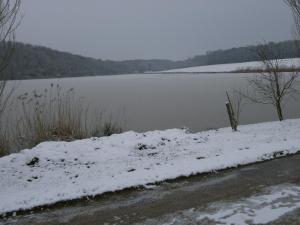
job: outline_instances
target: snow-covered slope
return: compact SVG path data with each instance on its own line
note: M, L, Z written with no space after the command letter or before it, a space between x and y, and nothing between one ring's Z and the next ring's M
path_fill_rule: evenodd
M251 62L240 63L226 64L222 64L214 65L202 66L185 68L170 70L164 71L160 71L163 73L206 73L204 72L211 73L232 72L238 71L241 70L248 70L262 69L263 67L262 63L259 61L255 61ZM300 65L300 58L295 58L291 59L284 59L280 60L280 66L283 68L299 67Z
M232 132L230 128L207 131L193 134L181 129L174 129L162 131L153 131L144 133L128 132L108 137L94 138L69 142L45 142L32 149L23 150L19 153L0 158L0 213L10 212L58 202L58 201L75 199L85 196L92 196L111 191L121 190L125 188L137 186L194 174L218 170L256 162L299 152L300 148L300 119L273 122L250 125L240 126L238 132Z

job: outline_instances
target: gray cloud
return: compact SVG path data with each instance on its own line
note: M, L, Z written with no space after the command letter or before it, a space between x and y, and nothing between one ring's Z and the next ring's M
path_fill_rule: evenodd
M22 4L22 11L25 16L17 33L17 39L24 42L46 46L61 50L98 58L120 60L118 59L151 58L182 59L211 50L258 43L264 40L275 41L290 39L292 31L293 23L289 10L282 0L173 0L48 0L24 0Z

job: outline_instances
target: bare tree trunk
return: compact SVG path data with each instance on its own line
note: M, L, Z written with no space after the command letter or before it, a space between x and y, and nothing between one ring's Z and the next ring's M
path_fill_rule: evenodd
M284 117L283 119L283 113L281 103L279 100L276 104L276 106L278 118L280 121L283 121Z

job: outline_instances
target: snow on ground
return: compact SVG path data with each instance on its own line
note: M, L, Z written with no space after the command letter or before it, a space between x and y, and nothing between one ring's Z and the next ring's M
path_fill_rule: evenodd
M207 131L193 134L181 129L174 129L162 131L153 131L144 133L128 132L108 137L94 138L69 142L48 142L42 143L32 149L27 149L15 154L0 158L0 213L10 212L58 202L58 201L75 199L85 196L94 196L105 192L121 190L125 188L149 184L156 182L194 174L219 170L239 165L252 163L299 152L300 148L300 119L281 121L241 126L238 132L232 132L230 128Z
M282 216L300 208L300 187L292 184L286 184L284 185L280 185L265 189L263 193L246 198L238 201L226 202L218 202L210 204L205 210L194 208L187 210L177 212L173 214L167 215L160 218L150 219L146 220L143 224L145 225L160 224L168 225L185 224L190 224L192 220L196 224L216 224L237 225L260 224L268 224L279 219Z
M233 72L241 70L248 70L262 69L263 67L262 63L259 61L254 61L252 62L237 63L229 64L224 64L212 65L204 66L192 67L176 69L164 71L161 72L163 73L212 73ZM286 68L299 67L300 65L300 58L294 58L290 59L283 59L279 61L280 63L280 67L282 68Z

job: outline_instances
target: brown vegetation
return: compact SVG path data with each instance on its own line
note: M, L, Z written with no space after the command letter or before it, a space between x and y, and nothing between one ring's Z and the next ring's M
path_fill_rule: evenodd
M51 84L50 88L46 89L41 92L35 91L31 93L25 93L17 97L15 101L14 109L20 106L17 113L9 115L6 121L7 126L13 128L0 131L0 151L2 148L2 155L9 150L16 149L30 148L44 141L69 141L97 136L108 136L113 134L122 132L121 124L111 116L105 117L104 113L99 110L91 111L88 104L84 102L82 97L76 96L73 88L65 91L58 85Z

